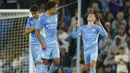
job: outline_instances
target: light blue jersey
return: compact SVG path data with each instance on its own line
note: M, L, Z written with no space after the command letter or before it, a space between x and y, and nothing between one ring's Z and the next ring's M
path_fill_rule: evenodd
M39 19L39 25L36 26L36 29L40 30L43 37L44 37L43 41L47 47L54 47L52 46L57 45L57 16L58 18L57 14L50 16L45 15L47 14L42 14ZM43 31L43 32L42 33L42 31Z
M29 19L28 17L26 28L29 28L36 27L37 23L38 25L38 19L37 21L34 17L30 17ZM30 44L40 44L36 36L35 32L34 30L31 34L30 40Z
M36 27L37 30L40 30L40 33L43 37L43 42L45 45L47 49L48 50L42 50L41 53L41 57L45 59L50 59L57 58L61 57L59 55L59 49L57 39L57 18L58 18L57 14L50 16L45 15L47 14L42 14L39 19L39 23Z
M94 46L98 46L98 38L100 33L103 37L106 37L107 35L107 33L103 27L104 26L99 26L94 24L90 26L86 25L82 25L76 33L76 27L73 27L73 36L75 39L78 35L82 34L83 39L84 49L90 48L90 47Z
M74 38L78 37L81 33L82 35L84 47L84 58L85 64L90 64L91 61L97 61L98 51L98 38L100 33L103 37L107 37L107 33L103 27L104 26L99 26L94 24L90 26L86 25L82 25L76 33L76 27L73 27L73 33L72 33Z
M35 31L33 31L32 33L31 31L30 42L30 48L32 55L33 61L35 64L36 60L36 54L39 53L39 52L41 48L40 49L41 45L40 47L40 42L38 40L36 36ZM37 23L38 25L38 19L37 21L34 17L30 17L29 19L28 17L26 28L29 28L36 27Z

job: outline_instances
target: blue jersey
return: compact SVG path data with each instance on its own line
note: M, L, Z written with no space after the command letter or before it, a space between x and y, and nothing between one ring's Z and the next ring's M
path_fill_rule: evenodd
M100 33L103 37L106 37L107 35L107 33L103 27L104 26L99 26L94 24L90 26L86 25L82 25L76 33L76 27L73 27L73 36L75 39L78 35L82 34L83 39L84 49L86 49L94 46L98 46L98 38Z
M41 33L43 37L43 41L47 47L51 47L57 45L57 18L58 18L57 14L50 16L45 15L47 14L42 14L39 19L39 23L36 27L36 29L40 30Z
M37 21L34 17L30 17L29 19L28 17L26 28L29 28L36 27L37 23L38 25L38 19ZM40 44L36 36L35 31L33 31L32 33L31 31L30 44Z

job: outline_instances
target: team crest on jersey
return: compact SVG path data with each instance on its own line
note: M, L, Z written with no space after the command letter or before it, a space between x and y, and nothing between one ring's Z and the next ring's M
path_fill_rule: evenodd
M97 30L93 28L92 31L95 32Z

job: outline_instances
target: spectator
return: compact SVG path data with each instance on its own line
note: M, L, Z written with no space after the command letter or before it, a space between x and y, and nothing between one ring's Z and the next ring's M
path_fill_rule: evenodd
M109 12L109 1L111 0L99 0L102 6L102 10L105 12Z
M99 53L97 61L97 66L96 70L97 68L97 73L103 73L104 72L103 67L104 69L103 60L103 59L101 55Z
M107 12L105 15L106 21L109 21L111 24L114 19L114 17L111 12Z
M75 18L76 20L78 16L78 12L76 8L75 10L75 15L72 17L71 22L71 26L72 26L75 20ZM84 22L83 18L81 16L80 21L80 23L83 24Z
M93 13L94 13L94 11L93 7L88 7L85 15L86 15L86 18L88 14Z
M111 53L111 54L106 57L103 64L105 65L105 67L110 66L112 71L116 71L115 68L115 63L114 58L115 60L115 55ZM108 68L109 68L110 67L108 67Z
M92 7L88 7L86 13L83 15L84 23L87 23L87 18L88 14L93 13L94 13L94 9Z
M0 68L3 66L4 62L4 60L2 56L2 53L0 51Z
M115 37L115 38L111 46L110 46L108 54L113 53L116 55L117 54L119 54L119 48L121 47L125 47L125 52L128 51L127 44L125 43L121 43L121 41L120 37L116 36L118 37Z
M15 57L12 63L14 73L15 71L16 73L17 68L18 70L20 65L19 59L19 55L15 55Z
M113 68L109 65L107 65L106 67L105 65L105 69L104 73L115 73L117 72L111 69Z
M92 3L92 7L94 10L94 12L99 12L100 10L99 5L96 1Z
M63 68L61 67L58 68L58 73L64 73Z
M22 55L19 57L19 61L20 65L23 65L25 57L25 52L22 52Z
M127 1L125 1L124 10L124 12L126 15L129 14L130 2L129 0Z
M43 3L42 2L39 6L39 13L44 13L45 11L45 4Z
M69 9L66 9L65 13L63 17L65 18L63 18L64 24L64 28L66 29L70 26L71 22L71 14Z
M123 5L123 4L122 0L110 0L109 6L110 8L110 13L111 11L115 18L117 17L115 16L120 9Z
M66 48L65 47L66 51L67 53L68 51L69 42L65 41L65 40L68 36L68 34L63 30L65 29L59 29L59 33L58 38L62 44L59 46L65 46Z
M87 15L91 13L94 13L94 9L92 7L88 7L86 12L84 16L85 17L87 18Z
M6 73L11 73L12 70L11 67L10 63L9 58L6 58L6 60L3 66L4 70L3 72Z
M3 59L1 58L2 56L0 54L0 73L3 73L2 69L3 71L3 68L2 67L4 63L3 64Z
M116 54L115 55L119 53L119 47L121 47L121 39L118 37L116 37L113 42L109 49L109 50L108 54L112 53Z
M124 20L124 13L120 11L120 12L117 13L117 20L114 20L112 23L112 25L113 37L114 38L118 31L117 30L120 23L126 25L126 20Z
M108 55L108 51L110 46L112 44L112 40L109 35L105 40L102 38L99 40L99 48L100 54L103 58L104 61L104 58Z
M76 57L73 57L72 62L72 69L73 71L71 72L76 73Z
M111 35L112 34L111 23L109 22L105 22L105 28L108 34Z
M130 36L129 36L127 41L128 49L128 56L130 56ZM128 70L129 68L129 73L130 73L130 58L127 59L129 59Z
M63 69L64 73L72 73L71 61L71 57L69 56L68 55L65 48L61 48L61 66Z
M29 71L29 54L27 50L24 55L23 68L22 66L23 72L27 72L28 73Z
M117 65L117 73L128 73L128 68L127 67L128 61L128 57L125 53L125 48L124 47L120 47L120 54L115 56L115 61Z
M128 23L126 27L126 31L127 35L130 35L130 7L128 10L128 14L126 16L127 23Z
M98 11L97 13L96 11L97 19L101 19L100 20L103 25L105 21L105 17L102 11Z
M126 44L126 38L127 36L125 32L125 24L121 23L118 27L118 33L115 37L115 38L118 37L121 39L121 44ZM126 45L125 47L127 47Z

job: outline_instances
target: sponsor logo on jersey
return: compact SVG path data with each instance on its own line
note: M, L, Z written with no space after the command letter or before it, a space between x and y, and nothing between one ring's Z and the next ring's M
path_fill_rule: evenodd
M92 31L95 32L97 30L93 28Z

